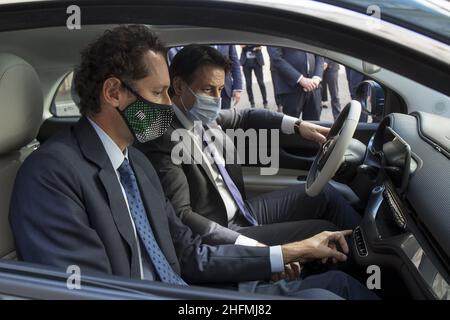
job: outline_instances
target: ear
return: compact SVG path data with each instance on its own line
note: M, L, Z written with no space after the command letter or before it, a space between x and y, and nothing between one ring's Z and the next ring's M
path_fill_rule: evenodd
M124 101L125 97L125 90L123 90L120 79L113 77L110 78L106 79L103 84L102 91L102 96L104 101L109 105L115 108L120 106L122 101Z
M174 92L176 96L181 96L183 92L183 86L184 82L180 77L176 76L176 78L175 76L172 82L172 85Z

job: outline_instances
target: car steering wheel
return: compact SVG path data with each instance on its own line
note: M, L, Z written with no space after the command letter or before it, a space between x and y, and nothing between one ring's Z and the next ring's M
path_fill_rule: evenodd
M319 194L328 182L332 179L344 160L344 155L351 142L359 120L361 112L361 103L353 99L342 111L331 128L327 137L327 141L321 146L309 171L306 182L306 194L313 197Z

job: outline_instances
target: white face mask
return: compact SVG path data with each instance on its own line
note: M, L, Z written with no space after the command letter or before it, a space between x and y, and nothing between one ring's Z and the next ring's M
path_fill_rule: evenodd
M195 94L193 90L188 86L190 92L194 95L195 99L193 106L188 112L187 110L187 115L194 121L201 121L203 125L211 124L217 117L220 111L221 107L221 97L214 97L199 95ZM183 106L186 109L182 100Z

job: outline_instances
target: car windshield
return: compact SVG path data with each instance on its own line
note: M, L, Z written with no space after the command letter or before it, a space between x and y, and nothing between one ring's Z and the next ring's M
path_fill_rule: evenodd
M450 2L443 0L319 0L319 1L350 9L358 12L367 13L373 15L373 11L369 7L374 5L379 7L380 18L385 20L429 36L445 43L450 44Z

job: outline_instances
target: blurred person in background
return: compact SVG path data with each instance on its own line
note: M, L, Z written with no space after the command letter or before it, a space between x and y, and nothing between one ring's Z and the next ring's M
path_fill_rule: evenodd
M241 45L242 51L241 50L240 62L243 68L243 72L245 77L246 84L246 88L251 108L255 108L255 104L253 92L252 87L252 72L254 72L260 89L263 100L263 105L266 109L268 104L267 98L267 94L266 89L264 82L263 71L264 60L262 52L262 47L259 45Z

